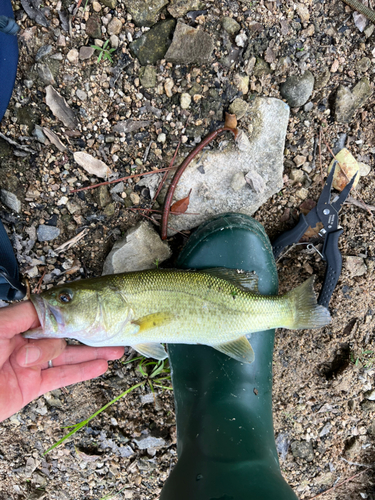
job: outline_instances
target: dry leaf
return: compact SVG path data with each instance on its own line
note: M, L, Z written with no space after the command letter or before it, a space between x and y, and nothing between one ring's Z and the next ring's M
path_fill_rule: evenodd
M104 162L100 160L95 158L89 154L84 152L75 152L73 156L76 162L90 174L95 175L101 178L106 178L113 173L111 170Z
M190 196L192 189L189 190L188 196L182 199L177 201L171 206L170 211L173 214L177 215L185 213L188 208L190 199Z
M59 138L54 132L49 129L45 127L42 128L42 129L44 133L53 145L54 144L59 150L59 151L63 152L67 149L65 145L63 144Z
M344 148L334 156L337 160L340 165L336 165L335 171L333 179L332 186L339 191L342 191L349 182L354 175L359 171L359 166L356 160L349 151L348 149ZM353 185L353 190L357 186L359 179L358 173ZM331 170L335 160L333 160L328 168L328 174Z
M76 128L78 124L77 118L74 113L68 105L63 97L50 85L46 87L46 103L51 110L54 115L63 122L65 126L71 129Z

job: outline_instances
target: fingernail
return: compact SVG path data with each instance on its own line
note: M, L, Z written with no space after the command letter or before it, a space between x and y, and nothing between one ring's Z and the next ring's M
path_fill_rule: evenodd
M30 345L25 347L25 360L24 364L25 366L30 365L36 362L37 362L41 355L41 351L40 348L34 345Z

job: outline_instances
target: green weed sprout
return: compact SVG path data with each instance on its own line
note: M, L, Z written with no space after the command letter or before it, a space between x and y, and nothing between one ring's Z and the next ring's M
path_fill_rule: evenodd
M43 453L44 456L55 448L60 445L110 406L139 387L143 387L148 383L152 392L154 393L154 386L166 390L173 390L172 387L163 385L165 380L171 380L170 369L168 362L168 360L152 361L148 361L146 357L141 356L124 363L124 365L137 360L141 360L137 367L138 370L144 378L144 380L126 390L105 405L85 420L76 424L66 426L62 428L72 428L72 430Z
M109 43L108 39L103 45L102 47L95 45L91 45L91 47L98 51L99 55L97 60L98 64L103 58L103 60L107 60L113 63L113 58L112 60L111 54L117 49L113 48L108 49L107 47Z

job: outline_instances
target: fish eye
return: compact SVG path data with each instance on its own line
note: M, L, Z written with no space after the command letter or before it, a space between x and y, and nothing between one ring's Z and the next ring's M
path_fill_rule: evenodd
M72 300L73 296L73 292L69 290L64 290L59 293L58 298L59 301L64 304L68 303Z

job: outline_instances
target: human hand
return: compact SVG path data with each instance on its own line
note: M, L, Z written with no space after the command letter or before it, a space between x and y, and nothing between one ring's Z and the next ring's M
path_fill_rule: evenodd
M124 347L103 347L99 348L84 346L67 346L64 339L25 339L20 333L39 326L38 316L31 302L24 302L0 309L0 422L17 412L32 400L47 392L55 389L99 376L108 369L108 360L120 359L124 352ZM48 367L48 360L53 360L53 367Z

